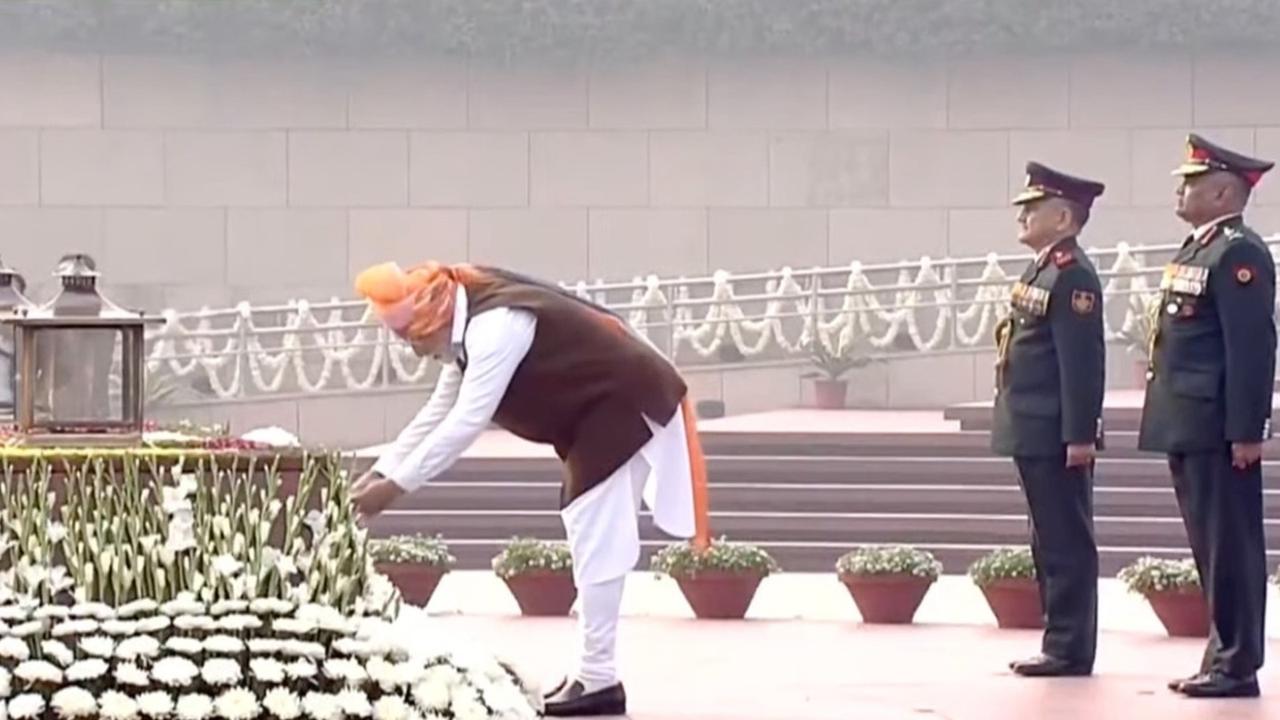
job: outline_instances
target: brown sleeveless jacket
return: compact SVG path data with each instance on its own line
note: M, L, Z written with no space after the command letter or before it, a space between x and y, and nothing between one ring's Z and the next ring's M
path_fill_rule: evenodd
M550 285L494 268L476 268L477 272L461 278L468 299L468 318L498 307L520 308L535 313L537 323L531 348L516 371L493 419L498 425L524 439L553 446L566 465L567 477L561 492L561 508L610 476L647 443L652 436L643 415L663 426L674 417L688 388L676 369L652 347L631 332L610 312ZM465 374L465 357L459 363Z

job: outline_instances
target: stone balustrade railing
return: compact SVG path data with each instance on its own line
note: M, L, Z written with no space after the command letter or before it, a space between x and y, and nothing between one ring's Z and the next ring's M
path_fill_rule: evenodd
M1007 311L1008 293L1030 256L992 254L981 258L931 259L910 262L741 273L718 272L708 277L660 279L654 276L629 282L564 285L569 290L615 310L678 366L778 363L929 353L971 352L992 347L993 327ZM243 303L234 308L164 313L167 321L148 338L150 402L189 401L369 390L426 383L433 377L432 361L417 358L408 347L378 326L363 302L334 299L328 302L293 301L285 305L258 307ZM1156 294L1162 266L1177 248L1173 245L1132 247L1124 245L1088 250L1103 279L1108 338L1138 346L1144 345L1149 304ZM1274 254L1280 242L1279 234L1267 240Z

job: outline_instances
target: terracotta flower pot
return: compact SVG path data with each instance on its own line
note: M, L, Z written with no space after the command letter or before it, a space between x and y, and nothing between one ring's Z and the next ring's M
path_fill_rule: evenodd
M1210 619L1207 604L1201 592L1197 588L1187 591L1168 591L1148 593L1144 594L1156 615L1170 636L1181 637L1207 637L1210 629Z
M851 595L865 623L880 624L908 624L912 622L915 614L934 581L930 578L908 575L860 575L842 574L839 578Z
M998 627L1006 629L1044 629L1044 618L1038 585L1034 579L1001 579L981 589L989 606L996 618Z
M763 578L759 575L724 572L703 572L690 576L679 576L675 579L682 593L688 602L696 617L710 619L743 619Z
M842 409L846 408L847 388L847 381L818 379L813 381L816 407L820 409Z
M374 564L378 572L384 573L399 590L404 599L411 604L425 607L437 588L442 578L448 572L447 568L417 563L379 562Z
M564 616L568 615L576 598L576 590L572 574L568 572L536 571L502 578L519 605L522 615L529 616Z

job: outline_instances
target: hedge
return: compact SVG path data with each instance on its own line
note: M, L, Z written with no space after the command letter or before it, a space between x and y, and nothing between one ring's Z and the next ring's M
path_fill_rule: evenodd
M812 54L938 55L988 51L1123 49L1168 49L1187 50L1273 46L1280 35L1280 4L1274 0L977 0L0 0L0 46L91 51L182 51L204 53L328 53L448 55L510 60L534 55L582 59L638 58L658 53L687 52L716 55L745 53Z

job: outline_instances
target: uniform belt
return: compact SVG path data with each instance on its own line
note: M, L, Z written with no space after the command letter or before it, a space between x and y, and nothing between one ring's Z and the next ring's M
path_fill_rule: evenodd
M1003 385L1003 373L1008 361L1008 352L1011 341L1013 328L1013 316L1007 316L995 325L994 336L997 349L997 354L995 364L995 386L998 391Z
M1168 298L1169 293L1166 289L1162 294L1160 302L1150 303L1146 310L1147 318L1150 325L1148 344L1146 380L1154 379L1155 371L1155 351L1160 335L1160 325L1163 316L1161 310Z

